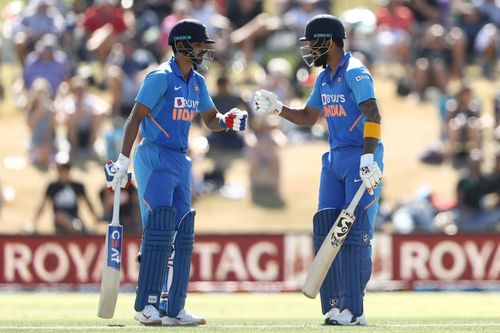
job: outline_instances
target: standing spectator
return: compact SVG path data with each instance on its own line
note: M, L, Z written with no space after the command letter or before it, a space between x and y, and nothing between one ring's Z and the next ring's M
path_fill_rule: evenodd
M69 73L69 69L67 60L67 56L63 51L57 50L58 45L55 36L51 35L44 35L36 44L35 51L29 54L26 60L24 70L24 79L25 87L29 90L35 80L40 77L45 79L50 83L52 95L56 94L60 84L68 79Z
M42 78L37 78L33 83L32 87L29 93L29 97L27 109L27 123L31 131L31 138L29 150L32 163L37 167L43 170L47 170L52 159L55 154L55 116L53 103L51 98L52 90L48 81Z
M79 215L79 205L78 200L83 199L87 205L90 211L97 221L98 217L89 199L86 194L84 185L78 181L73 181L70 174L71 166L70 162L57 162L57 179L49 184L34 217L34 230L36 231L39 220L48 200L52 201L54 217L54 226L56 235L63 235L87 233L85 225Z

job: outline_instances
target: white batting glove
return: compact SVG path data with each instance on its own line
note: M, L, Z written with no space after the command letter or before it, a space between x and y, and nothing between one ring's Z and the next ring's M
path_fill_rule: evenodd
M246 126L248 115L247 111L243 111L237 108L233 108L219 119L219 122L222 127L226 129L230 129L234 131L246 131Z
M127 174L127 171L129 163L129 158L121 154L120 154L116 162L110 161L106 164L104 168L107 186L109 191L114 191L118 186L122 188L126 188L130 185L131 179L131 173Z
M362 154L360 161L360 176L367 189L368 193L371 195L373 195L376 188L382 179L382 173L378 165L374 160L374 154Z
M274 113L278 115L281 113L283 107L283 103L277 99L277 95L273 93L266 90L261 90L256 92L254 97L254 101L255 111L264 113L266 112L270 112Z

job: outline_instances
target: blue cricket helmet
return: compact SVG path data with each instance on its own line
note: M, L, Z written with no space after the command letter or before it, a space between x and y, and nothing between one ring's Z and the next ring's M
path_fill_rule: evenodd
M298 40L303 41L308 41L320 38L342 39L346 38L345 30L344 26L340 20L336 16L327 14L322 14L314 17L306 24L304 36Z
M174 45L177 41L200 42L211 43L215 43L215 41L209 38L208 30L205 25L201 22L197 20L193 19L185 19L177 22L172 28L169 34L168 43L170 45Z

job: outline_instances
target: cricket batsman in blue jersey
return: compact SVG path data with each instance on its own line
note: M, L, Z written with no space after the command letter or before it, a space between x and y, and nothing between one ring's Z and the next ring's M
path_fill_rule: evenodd
M372 263L371 240L374 234L374 225L381 189L379 185L382 179L383 159L383 146L380 141L381 131L381 118L375 97L372 78L369 72L360 61L344 50L345 29L340 20L333 15L320 15L310 19L305 28L305 36L300 39L305 45L300 48L304 61L310 66L314 65L325 68L319 75L304 109L292 109L283 105L272 92L261 90L255 94L254 103L257 112L272 112L300 126L312 126L322 112L328 124L330 150L322 156L322 168L320 182L318 210L313 219L314 248L317 253L326 236L342 210L348 206L363 181L367 189L354 212L355 221L332 265L320 289L322 310L327 325L366 325L363 301L365 287L371 275Z
M134 168L137 181L143 229L143 236L140 255L140 265L135 304L135 319L145 325L181 326L185 325L194 326L207 323L205 319L191 314L184 309L190 271L190 262L194 244L194 224L195 212L191 207L191 159L187 156L189 128L196 112L200 112L202 120L211 131L227 130L242 131L246 130L247 112L235 108L223 115L217 111L209 94L204 77L197 72L197 68L205 67L214 57L213 43L205 26L197 20L188 19L177 22L171 30L168 41L175 55L147 75L135 100L135 104L126 122L121 153L116 161L104 166L108 188L114 189L118 186L125 186L130 153L139 130L143 138L134 151Z

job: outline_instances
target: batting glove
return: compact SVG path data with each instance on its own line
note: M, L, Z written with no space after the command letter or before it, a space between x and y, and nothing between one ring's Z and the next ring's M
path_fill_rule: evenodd
M129 158L121 154L120 154L116 162L110 161L105 165L104 169L108 191L112 192L119 186L122 188L128 188L131 182L131 173L127 173L128 166L129 162Z
M375 155L371 154L362 154L360 161L360 176L367 189L367 190L370 195L373 195L376 188L382 179L382 173L377 163L373 161Z
M257 91L254 97L254 101L255 111L264 113L266 112L270 112L274 113L278 115L281 113L283 107L283 103L278 100L276 94L265 90Z
M234 131L246 131L246 126L248 115L247 111L243 111L237 108L234 108L222 116L219 120L220 125L225 129L230 129Z

